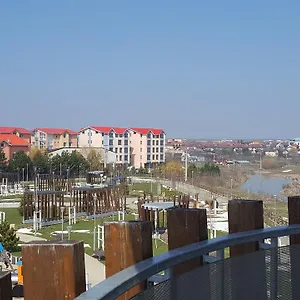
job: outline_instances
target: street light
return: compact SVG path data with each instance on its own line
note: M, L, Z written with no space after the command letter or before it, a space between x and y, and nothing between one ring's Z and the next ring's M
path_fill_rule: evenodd
M64 240L64 212L65 208L63 205L61 208L60 206L61 212L61 216L62 228L62 232L61 239Z

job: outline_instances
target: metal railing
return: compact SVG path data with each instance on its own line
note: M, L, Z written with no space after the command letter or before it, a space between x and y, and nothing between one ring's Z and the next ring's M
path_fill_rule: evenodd
M281 226L238 233L231 234L193 244L180 248L176 249L143 261L124 270L108 278L95 286L76 298L76 300L98 300L102 299L109 300L115 299L122 294L139 283L150 278L162 271L167 270L165 280L172 279L172 275L173 267L176 265L197 257L203 256L207 262L213 262L224 258L224 252L225 248L240 244L252 242L260 242L260 249L266 249L274 247L278 247L278 238L284 236L288 236L296 234L300 234L300 225L291 225L289 226ZM208 254L216 251L217 256L213 257ZM271 243L264 243L266 239L271 239Z

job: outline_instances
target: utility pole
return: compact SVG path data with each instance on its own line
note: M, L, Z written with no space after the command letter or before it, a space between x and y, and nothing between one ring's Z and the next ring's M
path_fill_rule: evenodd
M260 151L260 170L262 170L262 151Z
M187 182L188 172L187 173L188 169L188 154L186 150L185 155L185 182Z
M93 249L95 252L96 246L96 216L95 218L96 212L96 201L97 197L96 192L93 196L94 204L94 212L93 210L94 216L93 215L94 219L94 225L93 240Z

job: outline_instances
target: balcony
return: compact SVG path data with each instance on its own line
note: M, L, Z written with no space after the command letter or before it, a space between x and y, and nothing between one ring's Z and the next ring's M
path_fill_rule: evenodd
M124 299L140 300L181 299L247 300L274 299L300 299L300 213L300 197L296 197L299 204L295 205L295 199L289 199L289 215L290 225L267 228L263 228L263 201L239 200L231 200L228 207L229 217L228 223L231 233L217 238L196 242L200 235L205 237L205 229L196 229L207 222L206 215L201 217L202 221L196 216L200 210L186 208L177 214L176 209L168 212L168 222L173 222L172 227L168 225L169 245L173 250L157 256L149 258L118 272L76 298L76 300L112 300L120 296ZM284 246L280 246L280 238L290 236L290 241ZM137 246L132 244L127 246L133 249ZM173 247L177 245L187 244L183 247ZM251 227L261 229L249 230Z

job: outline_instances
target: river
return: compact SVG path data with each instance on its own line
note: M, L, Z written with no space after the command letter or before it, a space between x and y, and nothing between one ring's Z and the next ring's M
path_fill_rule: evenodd
M261 175L252 175L241 187L241 189L250 193L257 193L275 196L279 199L281 199L286 200L287 198L279 193L283 190L283 185L290 183L292 181L290 178L278 177L265 177Z

